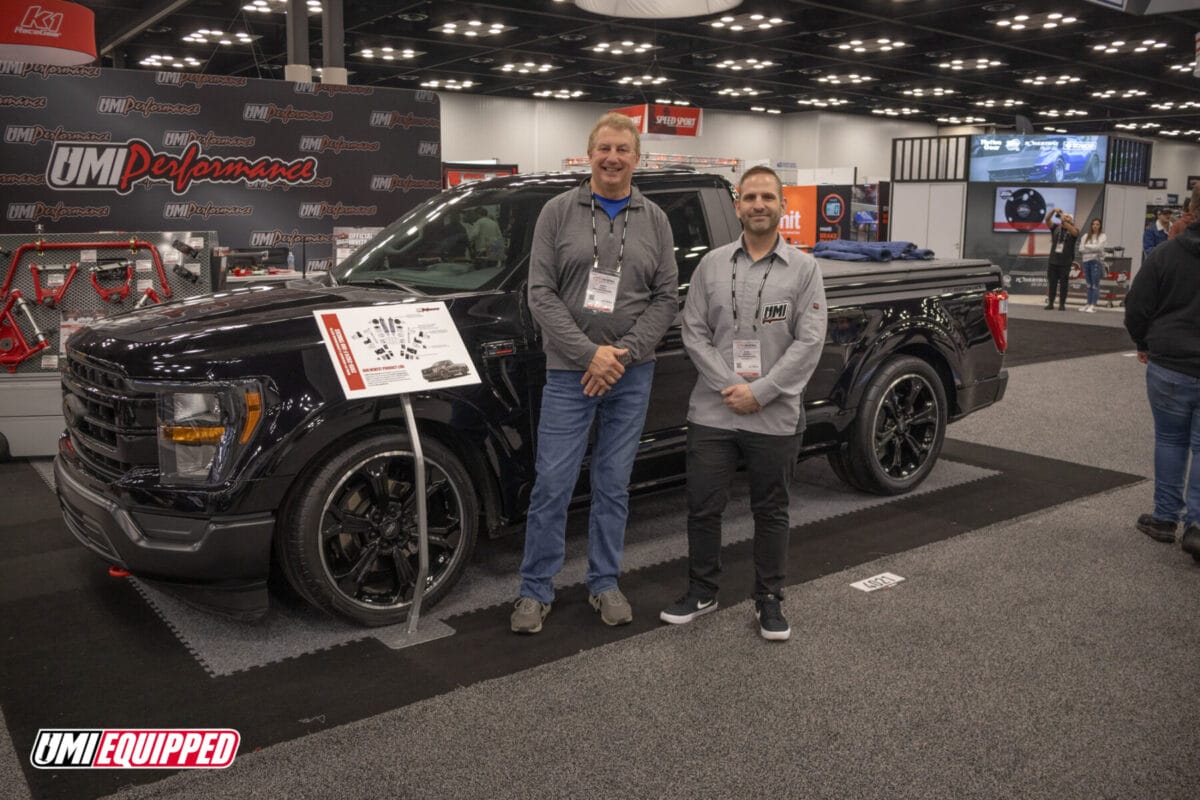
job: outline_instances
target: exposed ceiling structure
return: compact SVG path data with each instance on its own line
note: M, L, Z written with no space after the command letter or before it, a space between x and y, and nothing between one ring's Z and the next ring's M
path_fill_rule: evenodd
M489 96L571 98L615 106L670 100L710 109L781 114L820 109L872 116L900 117L938 125L979 124L1011 129L1017 114L1027 117L1036 129L1084 133L1113 132L1200 143L1200 78L1194 77L1195 38L1200 29L1200 2L1164 0L1162 13L1132 14L1082 0L963 2L931 0L846 0L831 2L745 0L731 10L683 19L614 18L584 11L568 0L520 0L508 3L447 0L344 0L345 62L351 84L464 92ZM105 65L281 79L287 59L286 0L166 0L150 7L132 0L91 0ZM321 65L322 0L307 0L312 66Z

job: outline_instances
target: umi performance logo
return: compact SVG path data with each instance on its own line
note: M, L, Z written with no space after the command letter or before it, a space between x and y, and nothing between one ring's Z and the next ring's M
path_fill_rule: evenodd
M335 137L311 135L300 136L299 146L300 152L316 152L323 153L329 150L339 154L343 151L376 152L382 148L379 141L360 141L348 140L341 136Z
M763 312L762 322L765 324L787 320L790 303L785 302L766 305Z
M406 130L413 127L439 128L439 120L434 117L421 117L409 112L402 114L397 111L371 111L369 121L370 126L377 127L393 128L398 126Z
M372 175L370 182L370 190L380 192L393 192L399 190L405 193L415 189L441 189L441 181L426 179L416 179L411 174L403 176L394 175Z
M97 103L97 113L127 116L131 114L139 114L147 118L152 115L174 115L191 116L198 115L201 110L200 104L168 103L157 102L154 97L149 97L144 100L130 96L121 97L113 96L100 96Z
M440 142L420 141L418 148L418 156L439 157L440 153Z
M5 128L4 140L5 144L15 144L34 145L46 140L54 142L66 140L92 142L107 142L111 140L111 132L105 132L67 131L60 126L53 129L48 129L40 125L10 125Z
M293 121L322 122L330 122L333 118L333 111L313 111L296 108L290 104L284 107L277 106L276 104L246 103L243 108L243 121L269 123L278 119L285 125Z
M31 766L40 769L221 769L233 764L240 742L239 731L229 729L39 729L30 756Z
M199 144L193 141L179 155L157 152L146 142L137 139L111 145L100 145L77 142L55 142L45 173L47 185L52 189L67 191L113 191L126 195L141 181L169 183L175 195L185 194L195 182L227 183L264 181L297 184L307 183L316 178L317 160L311 157L288 162L278 158L264 157L252 160L244 157L219 158L204 155Z
M60 38L64 16L62 12L57 13L50 11L43 10L40 5L29 6L21 23L14 29L15 33L21 34Z
M364 206L345 205L339 202L333 204L322 202L308 202L299 204L299 219L319 219L327 217L337 219L343 216L374 216L378 210L376 205Z

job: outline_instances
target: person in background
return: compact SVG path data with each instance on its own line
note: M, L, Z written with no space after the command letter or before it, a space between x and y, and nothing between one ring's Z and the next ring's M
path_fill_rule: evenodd
M721 544L721 520L739 457L746 465L754 525L754 602L761 636L772 641L788 640L791 631L781 607L789 538L789 489L804 426L803 393L821 355L828 320L822 277L815 258L785 243L777 230L783 208L782 187L776 172L764 166L755 166L742 176L734 206L743 227L742 238L706 254L693 274L681 326L682 341L699 374L689 402L687 438L687 476L689 583L686 594L660 614L661 621L680 625L716 608Z
M656 346L678 313L674 238L666 214L631 184L640 157L640 137L631 118L611 112L601 117L590 133L587 149L592 176L546 203L536 222L530 256L528 295L530 311L541 332L547 367L536 441L536 475L528 512L519 594L509 621L512 632L532 635L540 631L554 599L553 580L564 564L567 511L578 480L594 419L598 423L590 463L590 505L587 583L590 603L606 625L622 625L632 622L632 608L618 587L628 509L628 484L649 404Z
M1104 271L1104 251L1107 244L1107 236L1102 230L1102 220L1094 217L1090 223L1088 231L1079 241L1078 246L1087 288L1087 296L1086 303L1079 311L1094 313L1099 296L1100 284Z
M1048 260L1047 278L1048 282L1048 297L1045 310L1053 310L1057 288L1058 291L1059 310L1065 310L1069 273L1075 256L1076 243L1080 230L1074 225L1073 216L1059 208L1052 208L1045 217L1045 224L1049 226L1051 237L1051 248Z
M1147 364L1146 381L1155 432L1154 479L1154 513L1140 515L1135 527L1158 542L1173 543L1180 517L1185 525L1181 547L1200 562L1200 222L1194 222L1174 239L1154 250L1137 273L1126 296L1125 325L1136 346L1139 362ZM1200 203L1200 182L1194 187L1191 199L1193 209Z
M504 242L503 235L496 221L482 208L476 208L474 222L469 227L469 236L472 255L476 258L492 260L496 260L502 255L504 248Z
M1168 232L1168 240L1173 239L1193 223L1199 218L1194 211L1195 207L1190 197L1185 199L1183 206L1183 215L1171 225Z
M1155 222L1144 230L1143 243L1144 257L1149 255L1152 250L1160 244L1168 240L1171 218L1171 211L1166 208L1160 208L1157 212Z

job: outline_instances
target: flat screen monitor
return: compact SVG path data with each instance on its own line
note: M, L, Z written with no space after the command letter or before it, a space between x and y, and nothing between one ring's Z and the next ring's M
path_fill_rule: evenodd
M1076 188L1014 186L1002 186L995 189L993 231L1019 233L1049 232L1045 221L1046 215L1051 209L1060 208L1065 212L1075 215Z
M971 136L971 151L968 178L972 182L1035 183L1100 183L1104 181L1107 150L1107 136L1072 136L1063 134L1007 135L986 134Z

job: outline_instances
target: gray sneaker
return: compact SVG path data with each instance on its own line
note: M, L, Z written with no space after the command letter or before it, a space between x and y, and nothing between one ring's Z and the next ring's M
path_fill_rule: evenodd
M534 634L540 632L544 620L551 610L551 604L542 603L533 598L521 596L517 600L510 618L511 629L514 633L525 634Z
M593 608L599 612L602 620L606 624L612 626L628 624L632 622L632 610L629 603L619 589L614 588L602 592L598 595L589 595L589 602Z

